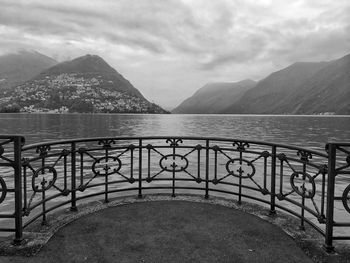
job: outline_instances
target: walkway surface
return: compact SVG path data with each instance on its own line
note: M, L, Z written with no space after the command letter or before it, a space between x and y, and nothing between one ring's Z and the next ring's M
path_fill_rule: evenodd
M312 262L287 234L277 227L257 217L232 208L217 205L180 201L156 201L150 202L129 204L105 209L78 219L59 230L35 257L0 257L0 262L145 262L237 262Z

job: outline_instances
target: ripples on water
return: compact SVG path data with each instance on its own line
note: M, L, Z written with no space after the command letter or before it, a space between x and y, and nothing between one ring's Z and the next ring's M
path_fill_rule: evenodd
M26 144L50 140L90 137L113 136L199 136L222 137L283 143L322 149L327 141L349 141L350 121L350 116L291 116L251 115L165 115L121 114L47 114L0 114L0 134L20 134L26 137Z

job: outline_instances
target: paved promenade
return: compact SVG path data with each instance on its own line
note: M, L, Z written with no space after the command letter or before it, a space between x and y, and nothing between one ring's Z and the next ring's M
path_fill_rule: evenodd
M278 227L255 216L232 208L206 203L179 201L155 201L129 204L108 208L80 218L61 228L40 251L35 257L16 256L6 257L0 257L0 262L118 262L210 262L312 262L288 235Z

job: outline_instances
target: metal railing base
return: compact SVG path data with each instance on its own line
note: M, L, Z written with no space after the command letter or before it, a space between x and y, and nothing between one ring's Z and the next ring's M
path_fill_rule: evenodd
M329 254L334 254L335 252L335 247L331 245L328 245L324 244L323 247L324 251Z
M276 210L270 210L269 212L269 216L275 216L276 214Z
M26 242L26 240L22 238L20 239L15 239L10 243L15 246L20 246L25 244Z

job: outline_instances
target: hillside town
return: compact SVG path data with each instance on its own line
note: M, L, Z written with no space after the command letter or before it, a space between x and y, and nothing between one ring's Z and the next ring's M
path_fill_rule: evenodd
M115 83L104 76L98 74L88 74L65 73L57 75L47 75L24 83L14 88L14 92L6 91L0 98L0 112L46 112L57 113L80 112L105 113L165 113L160 107L142 98L130 95L129 93L118 90Z

